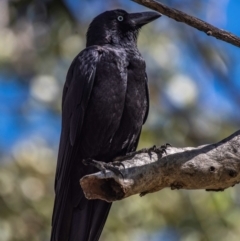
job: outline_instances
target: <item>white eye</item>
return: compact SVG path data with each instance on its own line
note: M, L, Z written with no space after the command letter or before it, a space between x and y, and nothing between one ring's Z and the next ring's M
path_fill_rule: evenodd
M123 16L118 16L117 19L119 21L123 21L124 20Z

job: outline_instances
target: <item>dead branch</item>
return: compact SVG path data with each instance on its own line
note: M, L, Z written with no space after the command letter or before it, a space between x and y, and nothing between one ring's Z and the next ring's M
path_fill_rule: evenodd
M240 47L240 38L227 31L221 30L210 24L204 21L189 15L183 12L176 9L167 7L167 6L162 4L162 3L152 0L131 0L133 1L154 10L159 12L171 18L177 20L175 21L183 22L199 30L204 32L208 35L229 43L238 47Z
M215 144L200 146L195 148L191 147L180 148L172 147L167 147L166 152L162 153L160 148L155 148L155 150L142 150L132 155L123 158L122 162L126 168L120 167L123 177L115 175L112 171L107 171L105 174L101 172L86 176L81 179L80 183L87 199L101 199L110 202L122 199L135 194L146 195L144 194L155 192L167 187L174 189L205 189L209 191L221 191L240 182L240 130L227 138Z

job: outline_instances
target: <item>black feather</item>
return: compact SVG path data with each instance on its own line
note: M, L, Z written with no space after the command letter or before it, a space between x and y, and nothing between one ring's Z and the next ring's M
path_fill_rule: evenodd
M97 241L100 236L108 214L111 204L100 200L87 200L78 182L83 176L98 171L93 167L83 165L82 160L88 158L108 162L116 157L136 150L143 124L147 118L149 106L149 98L145 68L145 63L136 46L137 33L140 27L147 21L151 21L158 16L150 13L129 14L122 10L116 10L103 13L93 21L88 31L87 48L80 53L73 61L69 69L63 91L62 104L62 128L59 149L55 183L55 190L56 194L52 222L52 230L51 241ZM118 22L119 13L124 17L124 21Z

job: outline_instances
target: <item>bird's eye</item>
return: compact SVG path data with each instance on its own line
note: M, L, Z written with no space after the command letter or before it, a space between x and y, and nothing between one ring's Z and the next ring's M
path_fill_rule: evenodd
M117 19L119 21L123 21L124 20L123 16L118 16Z

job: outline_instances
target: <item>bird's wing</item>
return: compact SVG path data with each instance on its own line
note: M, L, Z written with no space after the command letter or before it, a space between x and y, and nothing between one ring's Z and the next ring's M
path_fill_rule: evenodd
M92 47L86 49L79 54L73 61L68 71L63 91L62 104L62 130L59 151L57 167L56 176L56 181L57 183L64 172L64 166L69 164L66 162L67 158L64 158L65 148L69 142L72 147L76 140L76 138L80 136L81 129L85 113L92 89L95 77L97 65L101 57L97 48Z
M146 92L147 104L146 102L147 106L147 107L145 115L143 121L143 125L146 121L148 116L149 110L149 101L150 103L149 97L149 93L148 82L148 78L146 72L145 73L145 86Z
M74 148L74 145L80 135L82 125L85 113L93 86L95 77L96 69L101 57L101 51L99 51L97 46L93 47L90 47L82 51L73 61L68 72L63 92L62 105L62 129L58 157L55 184L55 189L56 195L55 199L52 223L52 240L62 240L63 237L54 237L55 234L62 233L58 230L63 229L62 224L62 220L66 219L70 220L66 225L65 221L64 225L67 231L70 227L71 218L67 218L71 215L72 203L69 202L70 190L70 177L69 177L73 163Z

